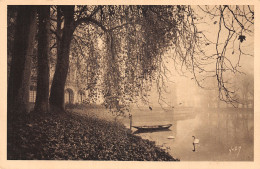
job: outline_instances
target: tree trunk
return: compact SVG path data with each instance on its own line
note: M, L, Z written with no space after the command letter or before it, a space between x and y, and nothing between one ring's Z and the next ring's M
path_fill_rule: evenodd
M8 109L9 115L17 115L17 113L29 112L29 91L30 85L31 63L31 55L33 54L34 42L36 30L36 17L35 12L36 14L35 8L31 6L19 6L18 9L17 22L15 30L14 41L13 52L11 64L10 73L8 84Z
M38 8L39 18L39 22L38 43L38 64L37 85L37 93L36 97L35 110L36 112L47 113L49 110L49 60L50 46L49 48L50 39L49 41L50 31L50 7L48 6L41 6Z
M60 43L58 47L59 47L57 55L57 61L55 73L53 79L51 90L50 99L50 105L52 108L64 110L64 90L69 66L69 62L70 46L73 33L75 28L74 27L74 6L62 6L60 7L63 12L64 16L64 27L62 31L62 35Z

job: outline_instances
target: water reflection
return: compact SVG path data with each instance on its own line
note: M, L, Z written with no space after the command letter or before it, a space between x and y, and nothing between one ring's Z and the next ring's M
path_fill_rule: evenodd
M201 151L202 158L197 157L198 160L253 160L253 116L253 112L248 111L228 110L213 110L210 112L197 114L196 119L200 122L198 126L194 128L193 133L201 140L200 147L197 149ZM210 157L206 158L203 156L204 153L209 155ZM185 126L185 121L181 122L175 121L178 123L184 123ZM213 153L211 155L208 153ZM181 130L180 133L181 136Z
M253 153L254 147L253 138L254 129L253 110L243 109L234 109L231 108L227 109L213 109L209 110L183 109L176 110L173 112L167 112L159 110L159 109L152 112L138 111L136 110L133 116L135 125L144 125L173 123L174 124L170 129L170 131L143 133L137 134L145 138L154 141L159 145L163 145L168 148L167 150L175 157L177 157L184 161L187 160L201 160L205 161L216 160L222 161L245 160L253 160ZM192 136L194 136L200 140L200 143L196 147L196 151L193 153L193 140ZM167 139L169 136L174 136L176 139Z

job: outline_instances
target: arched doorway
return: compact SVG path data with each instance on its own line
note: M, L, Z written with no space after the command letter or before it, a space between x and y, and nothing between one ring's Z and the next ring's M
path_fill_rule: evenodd
M69 104L67 103L72 104L73 104L74 100L74 94L72 89L68 88L65 90L65 104Z

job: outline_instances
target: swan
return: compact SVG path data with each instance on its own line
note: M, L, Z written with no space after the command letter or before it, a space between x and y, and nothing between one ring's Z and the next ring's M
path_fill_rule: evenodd
M194 149L191 151L195 152L195 145L198 144L199 144L199 139L196 139L195 136L191 136L194 138L192 145L193 143Z
M194 144L199 144L199 139L196 139L195 136L191 136L194 138L193 143Z

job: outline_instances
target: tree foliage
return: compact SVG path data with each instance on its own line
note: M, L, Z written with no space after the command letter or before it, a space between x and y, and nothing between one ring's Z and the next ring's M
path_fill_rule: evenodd
M230 73L240 73L240 60L242 56L251 55L243 51L249 39L253 36L254 10L252 6L230 6L226 5L214 6L199 6L179 5L159 6L136 5L132 6L124 5L93 5L61 6L51 6L50 15L51 32L52 32L50 43L51 55L50 60L51 66L56 67L51 90L50 103L61 108L64 100L64 88L69 68L69 60L71 65L76 65L77 71L77 82L81 88L87 90L89 98L94 102L103 97L106 106L120 113L128 109L130 103L136 102L138 97L149 104L149 92L155 82L159 100L163 100L163 95L166 91L166 83L173 67L180 73L188 71L192 73L194 79L199 86L203 87L207 78L216 78L218 86L220 99L230 103L236 102L230 81ZM206 28L201 26L205 22L213 21L208 26L215 25L218 29L214 40L208 36Z
M216 78L219 90L219 98L231 104L236 101L229 81L230 77L230 73L240 73L239 66L240 57L247 54L242 51L243 46L242 43L246 40L246 36L253 36L253 31L254 13L252 7L248 6L177 6L78 6L77 19L76 23L84 23L77 27L77 30L83 30L80 34L74 32L75 46L80 46L81 50L73 52L73 55L81 55L88 58L86 71L93 74L86 79L93 81L86 86L92 88L92 92L101 88L107 107L112 107L120 112L121 105L128 105L133 102L137 97L141 98L144 102L149 103L148 97L153 83L156 82L159 99L163 100L163 92L166 92L166 82L170 73L169 63L167 66L166 60L172 60L177 71L182 72L186 70L193 74L193 78L199 86L203 87L207 78ZM210 39L206 33L201 28L201 23L208 18L215 20L213 24L218 26L216 41ZM215 51L208 52L207 48L215 45ZM99 84L101 87L95 89L89 85ZM83 48L89 50L89 54L85 56ZM91 54L94 48L96 57L94 60ZM82 43L83 39L92 43ZM229 58L236 54L237 59ZM165 56L169 51L172 55ZM215 69L211 68L215 62ZM229 48L233 48L231 53Z
M136 97L140 97L143 101L147 102L148 93L153 82L157 82L157 88L159 93L163 89L166 78L166 72L169 71L163 62L164 55L168 50L172 48L176 51L177 55L172 57L182 57L183 63L190 65L189 61L184 61L184 58L193 52L196 47L194 44L201 42L197 35L196 25L192 23L193 15L193 10L188 6L98 6L93 8L93 11L98 11L92 17L94 21L91 27L85 23L79 26L74 34L74 48L79 50L73 50L73 54L87 58L86 71L95 72L96 76L90 76L92 81L91 84L99 84L95 82L98 79L105 100L104 104L111 108L115 108L116 111L121 112L121 105L128 105L133 102ZM93 46L96 46L96 59L91 60L93 51ZM89 55L85 54L83 49L89 50ZM85 19L79 18L76 22L79 22ZM85 16L88 13L85 7ZM103 65L97 67L92 65Z

